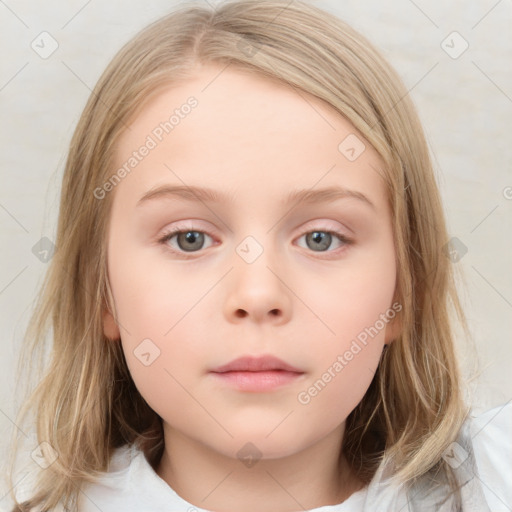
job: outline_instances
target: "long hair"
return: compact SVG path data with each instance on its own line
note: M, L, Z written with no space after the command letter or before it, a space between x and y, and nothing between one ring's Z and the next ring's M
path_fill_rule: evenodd
M40 374L18 415L18 426L32 413L43 455L56 460L39 475L29 500L21 505L11 493L19 511L36 505L47 511L63 502L70 511L76 508L80 485L108 470L111 456L117 447L136 443L155 468L164 449L161 419L140 395L131 378L120 344L109 342L103 332L103 311L113 308L107 273L106 235L113 193L99 200L94 193L112 174L115 145L129 122L158 90L193 77L199 63L231 66L286 83L300 93L307 92L321 99L347 119L380 155L391 208L398 268L396 296L401 305L401 334L385 349L373 380L362 401L347 418L343 452L357 476L368 484L381 462L392 462L396 480L407 483L444 464L443 452L455 438L469 411L462 394L461 375L454 349L453 313L470 337L456 289L452 263L446 254L448 239L443 210L428 147L414 107L399 76L366 39L341 20L302 0L238 0L221 3L212 9L191 1L143 30L120 50L98 81L79 120L71 142L62 184L55 254L51 262L27 334L19 365L21 371L39 361ZM11 462L13 469L20 437L15 430ZM51 352L45 355L51 333Z

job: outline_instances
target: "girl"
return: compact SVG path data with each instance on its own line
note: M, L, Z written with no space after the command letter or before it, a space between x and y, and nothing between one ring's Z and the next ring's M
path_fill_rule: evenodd
M200 4L187 5L144 30L114 58L90 97L72 140L64 178L55 253L31 330L34 349L42 345L46 328L53 328L53 348L48 369L20 416L20 422L34 408L38 439L30 454L42 470L24 492L12 481L15 510L144 511L377 511L499 510L512 504L496 453L510 458L510 445L499 447L492 437L511 416L510 405L474 421L464 399L449 317L451 307L464 319L455 290L443 212L422 130L404 86L376 50L349 26L306 2L230 1L212 10Z

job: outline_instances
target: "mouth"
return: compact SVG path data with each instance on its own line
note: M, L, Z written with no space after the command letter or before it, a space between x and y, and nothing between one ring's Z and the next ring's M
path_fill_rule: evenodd
M293 383L299 379L304 375L303 371L273 356L253 357L247 356L236 359L225 365L220 366L210 371L211 375L224 384L242 391L253 392L260 392L271 391Z

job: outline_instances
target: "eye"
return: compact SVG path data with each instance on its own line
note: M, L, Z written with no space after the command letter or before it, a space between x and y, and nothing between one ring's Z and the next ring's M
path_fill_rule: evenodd
M333 252L333 250L327 251L334 241L338 246L333 248L335 249L352 244L352 240L349 239L342 234L337 232L325 230L314 230L302 235L299 240L305 237L306 243L306 247L316 252ZM304 246L299 244L299 246L304 247Z
M213 238L205 232L193 229L173 229L166 233L159 239L159 243L170 246L171 250L178 252L191 253L196 252L204 248L205 238Z
M206 248L204 247L206 239L212 240L211 236L203 231L191 227L187 229L179 228L173 228L162 235L158 242L163 245L172 252L179 254L186 258ZM299 243L298 245L314 252L322 252L333 253L337 250L353 243L353 241L341 233L335 231L318 229L308 232L301 236L298 240L305 238L305 246Z

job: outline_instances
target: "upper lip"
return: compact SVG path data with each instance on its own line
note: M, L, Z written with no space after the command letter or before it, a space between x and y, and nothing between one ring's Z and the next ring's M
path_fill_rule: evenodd
M301 370L290 365L278 358L270 355L256 357L252 356L245 356L237 358L226 364L215 368L210 371L217 373L240 371L248 371L252 372L265 371L280 370L299 373L303 373Z

